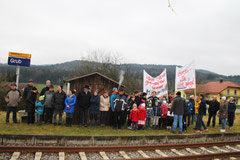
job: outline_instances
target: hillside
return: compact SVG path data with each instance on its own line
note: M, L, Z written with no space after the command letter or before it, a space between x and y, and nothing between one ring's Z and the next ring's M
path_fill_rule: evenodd
M31 77L37 83L45 83L46 79L50 79L54 84L61 83L63 79L65 79L79 75L77 72L83 63L85 61L77 60L75 61L67 62L59 64L47 65L33 65L29 68L22 67L21 69L20 82L27 82ZM143 64L145 65L139 64L125 64L122 66L120 66L121 69L126 70L126 65L130 76L133 75L135 79L139 82L139 87L135 89L141 89L142 87L143 69L145 69L150 75L155 76L159 75L163 70L165 68L167 68L167 72L169 87L170 91L174 89L175 77L175 71L176 65L153 65ZM226 81L228 80L240 84L240 76L226 76L215 73L205 70L196 70L197 79L197 83L204 83L208 81L217 81L221 79ZM9 66L5 64L0 64L0 75L10 77L10 79L14 79L16 66ZM92 62L93 64L96 62Z

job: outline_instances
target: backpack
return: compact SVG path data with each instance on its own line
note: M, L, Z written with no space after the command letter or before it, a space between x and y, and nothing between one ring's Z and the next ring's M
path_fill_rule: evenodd
M125 111L124 110L126 106L125 101L122 99L115 99L114 102L114 110L117 112Z

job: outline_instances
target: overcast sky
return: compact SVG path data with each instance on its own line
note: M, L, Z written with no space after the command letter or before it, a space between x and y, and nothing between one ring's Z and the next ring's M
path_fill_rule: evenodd
M170 0L176 13L175 15L168 7L168 0L0 0L0 62L6 63L9 51L28 53L32 53L32 64L51 64L80 59L88 51L99 49L111 52L118 52L123 57L125 62L131 63L162 64L170 64L184 65L195 59L197 69L206 69L220 74L231 75L240 75L240 0Z

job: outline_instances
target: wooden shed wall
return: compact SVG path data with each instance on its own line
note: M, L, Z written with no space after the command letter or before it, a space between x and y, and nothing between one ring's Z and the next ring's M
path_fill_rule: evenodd
M99 91L99 95L102 95L104 91L105 90L109 92L109 96L111 94L112 90L114 87L118 87L118 84L113 82L106 78L96 74L93 75L79 79L74 80L70 82L70 87L71 89L75 89L77 90L76 97L80 91L82 91L85 85L89 85L91 89L91 93L93 94L93 93L97 88ZM76 104L75 109L75 110L73 118L73 123L75 124L79 124L80 119L79 108Z

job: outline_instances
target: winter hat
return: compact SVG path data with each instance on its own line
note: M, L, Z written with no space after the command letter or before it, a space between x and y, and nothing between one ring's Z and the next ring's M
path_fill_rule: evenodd
M114 93L117 89L115 86L113 89L113 91Z
M148 105L153 103L151 102L153 101L150 101L149 100Z
M167 101L163 101L163 104L167 103Z
M87 85L85 85L84 88L89 89L91 88Z
M95 92L98 93L99 91L100 90L96 89Z
M17 86L16 83L12 82L14 83L11 83L11 86Z
M178 91L176 94L177 96L181 96L181 92Z
M144 91L142 94L143 97L147 95Z
M40 96L39 99L41 101L43 101L45 97L44 95L42 96Z

